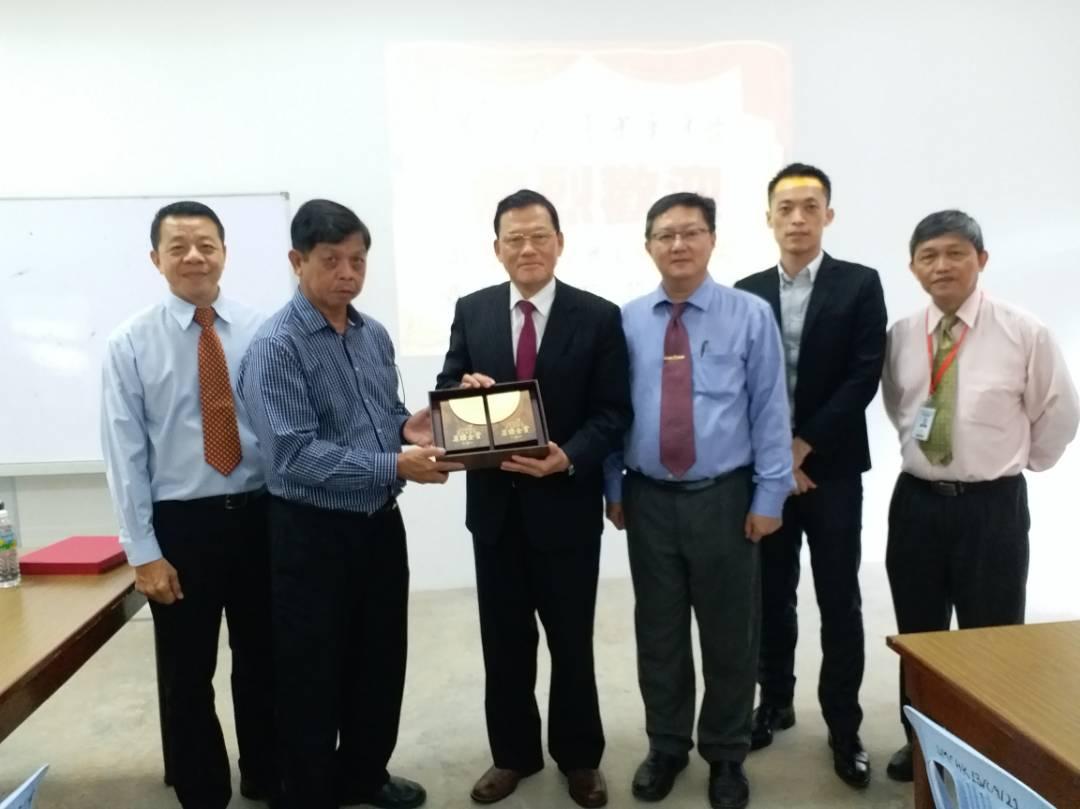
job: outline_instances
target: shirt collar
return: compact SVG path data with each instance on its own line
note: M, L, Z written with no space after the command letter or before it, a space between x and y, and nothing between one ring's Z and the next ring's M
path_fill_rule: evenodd
M195 305L177 296L170 289L165 301L165 306L170 315L174 318L182 330L186 330L193 322L196 309ZM232 322L234 313L232 303L220 291L212 306L218 318L227 323Z
M706 274L705 278L695 291L687 298L685 302L703 311L708 310L712 297L713 290L717 285L710 274ZM650 309L665 303L673 303L661 283L651 294L648 299Z
M969 328L974 328L983 298L983 292L976 287L956 312L957 318ZM927 334L934 334L937 330L940 323L945 314L932 300L928 307L926 320Z
M824 258L824 252L822 251L803 269L809 271L811 285L813 285ZM785 272L781 264L778 261L777 270L782 284L792 284L795 280Z
M292 300L291 305L306 333L312 334L324 328L330 328L330 324L322 313L306 298L301 289L297 288ZM363 326L363 317L350 303L347 307L347 318L349 326Z
M553 276L544 287L528 299L535 307L537 312L546 318L549 314L556 294L556 280ZM510 298L509 303L511 311L515 308L518 302L525 299L514 283L510 282Z

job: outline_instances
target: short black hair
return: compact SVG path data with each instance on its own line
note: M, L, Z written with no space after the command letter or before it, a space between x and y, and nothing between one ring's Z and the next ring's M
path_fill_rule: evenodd
M831 204L831 182L828 176L820 169L812 165L801 163L792 163L780 170L770 181L767 188L767 197L770 204L777 184L784 179L794 177L807 177L816 179L822 184L827 204Z
M556 233L561 233L559 217L553 203L540 193L529 189L521 189L499 201L497 205L494 220L494 231L497 238L500 233L500 222L502 215L508 211L539 205L543 206L549 214L551 221Z
M652 226L656 218L675 207L687 207L699 209L702 213L709 232L715 232L716 220L716 204L714 199L692 192L678 192L661 197L650 207L646 215L646 224L645 233L646 239L651 237Z
M372 241L369 229L352 210L341 204L326 199L313 199L302 204L293 217L290 228L292 248L306 255L319 243L338 244L353 235L359 233L363 239L366 249L370 250Z
M960 210L951 209L933 213L923 218L916 227L909 242L910 257L914 258L915 250L924 242L946 235L956 235L970 242L978 253L984 252L984 243L981 228L973 217Z
M172 203L161 208L155 215L151 224L150 237L152 249L156 251L160 245L161 225L166 217L200 217L209 219L216 227L220 240L224 245L225 237L225 231L222 223L218 216L210 207L195 201L186 200Z

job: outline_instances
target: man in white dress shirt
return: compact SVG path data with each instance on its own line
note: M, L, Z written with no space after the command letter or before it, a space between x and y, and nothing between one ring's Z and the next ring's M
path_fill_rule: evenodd
M236 369L263 317L255 311L223 296L218 288L226 257L223 226L213 210L197 202L176 202L158 211L151 226L151 259L170 287L164 300L135 315L109 336L103 373L102 438L107 477L120 527L121 541L135 572L135 587L149 598L157 637L167 770L183 809L225 809L231 797L230 768L212 688L222 612L227 617L232 658L232 691L240 756L241 794L251 799L270 799L275 791L268 526L263 474L254 435L243 410L234 404Z
M900 633L948 630L954 607L960 628L1024 623L1029 517L1024 470L1039 471L1052 468L1076 433L1080 410L1077 393L1060 350L1046 326L1026 312L983 293L977 282L988 258L979 224L964 212L952 210L930 214L918 224L910 241L911 270L931 298L930 305L891 326L881 388L887 413L899 432L903 466L890 503L887 568ZM904 722L909 741L891 759L887 774L896 780L912 780L910 730ZM901 670L901 704L907 703Z

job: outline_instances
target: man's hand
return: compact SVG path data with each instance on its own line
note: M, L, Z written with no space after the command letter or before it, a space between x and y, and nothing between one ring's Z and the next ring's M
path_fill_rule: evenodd
M625 517L622 503L612 503L608 502L606 509L606 514L608 519L617 530L622 531L625 529Z
M178 575L176 570L166 559L162 558L142 565L135 566L135 589L155 602L168 605L184 598L181 588Z
M549 454L545 458L539 459L516 455L512 456L510 460L503 462L499 467L504 471L520 473L540 478L567 470L570 465L570 460L563 450L554 442L548 441Z
M402 436L406 443L422 447L429 447L433 445L433 438L430 406L425 408L413 414L404 424L402 430Z
M486 375L475 372L463 376L461 382L461 387L466 388L485 388L493 386L496 383L494 379Z
M799 437L795 437L792 444L793 464L793 469L800 469L808 455L812 452L812 447L803 439Z
M757 543L764 537L777 531L782 525L782 519L760 515L752 513L748 513L745 523L745 529L746 538L752 542Z
M408 449L397 456L397 477L402 479L419 483L444 483L448 480L448 472L460 470L464 468L461 464L438 460L446 453L445 449L437 447L417 447Z
M795 482L796 486L793 493L799 495L803 494L812 489L817 489L816 483L811 480L802 470L797 468L794 472Z

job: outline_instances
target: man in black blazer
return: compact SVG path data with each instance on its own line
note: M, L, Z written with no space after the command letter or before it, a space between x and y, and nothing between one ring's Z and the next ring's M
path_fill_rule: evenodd
M864 410L876 395L884 358L887 317L881 282L875 269L835 259L822 251L823 230L832 220L830 180L819 168L794 163L780 171L768 185L768 220L780 249L780 264L740 280L735 287L757 294L772 304L783 336L792 419L796 489L785 505L782 528L762 542L762 631L759 670L761 701L754 714L751 747L756 750L771 743L774 731L794 725L794 655L797 637L796 590L799 578L801 536L806 533L821 619L822 661L818 692L838 776L855 787L865 787L870 781L870 762L857 734L863 717L858 698L864 667L864 641L858 573L861 554L862 474L871 467Z
M467 526L473 535L479 609L486 678L485 707L493 764L471 790L474 801L491 804L511 794L521 779L543 768L540 717L534 694L538 637L535 615L543 622L552 661L548 737L550 754L567 777L571 797L582 807L603 806L607 800L606 786L598 768L604 746L594 671L592 641L603 515L602 462L619 445L631 419L627 350L618 306L554 279L554 269L564 245L554 205L537 192L522 190L502 200L496 209L494 250L511 281L483 289L458 300L439 387L487 387L494 383L533 378L539 381L551 441L546 459L515 456L497 469L467 472Z

